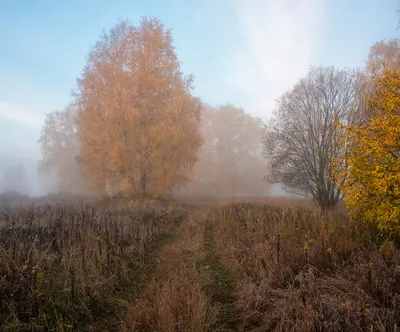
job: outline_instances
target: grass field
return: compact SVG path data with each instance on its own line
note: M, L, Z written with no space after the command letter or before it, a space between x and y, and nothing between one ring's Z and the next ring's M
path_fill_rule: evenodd
M277 198L248 198L195 204L156 200L129 201L110 200L85 204L67 203L7 207L1 210L0 219L0 325L2 331L306 331L397 331L400 320L400 250L391 242L383 242L372 232L351 223L344 212L333 212L323 216L309 201Z

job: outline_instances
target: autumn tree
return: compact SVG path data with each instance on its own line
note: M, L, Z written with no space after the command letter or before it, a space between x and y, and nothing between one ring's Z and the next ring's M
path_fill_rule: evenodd
M220 197L257 195L266 195L269 185L263 178L267 168L267 163L262 154L261 137L261 120L246 113L243 109L228 104L215 108L204 106L201 122L200 131L204 141L204 145L199 152L199 159L189 176L192 180L188 187L189 191L197 191L201 196L208 197L216 196Z
M371 47L366 64L365 70L359 73L361 80L359 81L360 91L360 97L364 100L364 104L361 122L365 124L369 122L373 112L370 108L368 102L365 102L370 98L372 98L376 89L375 85L376 81L375 76L386 69L393 70L400 70L400 40L396 38L390 40L377 42Z
M351 217L356 220L377 226L384 233L400 237L400 105L400 72L384 69L380 74L374 74L374 85L376 89L373 95L367 100L372 112L370 123L359 125L350 125L340 124L341 128L345 129L344 134L340 135L343 148L343 152L336 160L335 166L338 167L338 173L343 185L339 187L343 190L346 203L350 210Z
M311 69L306 77L302 79L289 91L278 100L277 108L272 119L265 125L263 141L266 155L270 158L271 164L270 173L266 176L271 182L283 184L285 191L309 197L319 206L323 209L334 208L341 196L336 182L329 179L332 170L331 161L339 152L340 146L336 133L335 119L340 119L346 123L357 118L357 110L362 100L359 98L356 73L346 70L339 70L332 67L320 67Z
M81 159L86 171L86 177L97 192L118 191L129 193L165 193L176 185L186 181L182 174L196 162L196 154L202 143L197 127L200 115L201 105L199 99L191 96L192 78L183 75L173 46L171 33L156 19L143 19L137 27L126 21L119 23L108 33L104 33L90 53L82 77L78 82L79 91L77 95L81 109L79 113L79 136L81 140Z
M76 194L83 194L87 192L87 186L81 175L81 167L78 161L80 150L79 138L78 137L76 119L78 110L76 104L71 104L61 111L56 110L47 114L41 132L39 142L41 147L42 157L40 161L38 170L41 175L50 180L52 184L48 189L54 191Z
M357 117L353 119L356 123L352 124L366 124L369 122L372 115L372 111L367 100L374 95L376 79L374 79L375 75L381 72L385 69L396 70L400 68L400 39L392 39L388 41L381 41L376 43L371 47L364 71L356 71L356 95L358 108L353 110L357 112Z
M366 69L371 73L375 71L380 72L385 68L391 70L396 70L400 68L400 40L396 38L388 41L381 41L376 43L371 47L370 52L368 58Z

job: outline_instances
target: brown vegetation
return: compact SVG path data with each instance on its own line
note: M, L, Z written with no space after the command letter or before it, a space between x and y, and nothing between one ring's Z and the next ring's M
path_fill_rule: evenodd
M348 222L345 215L338 213L332 213L324 220L318 210L307 207L280 206L270 205L258 206L246 204L237 204L220 208L214 213L215 225L215 235L218 251L222 253L223 262L231 271L237 287L236 291L238 299L236 305L238 329L244 331L331 331L366 330L372 328L377 331L393 331L400 320L400 251L395 249L393 243L385 243L380 246L371 240L371 234Z
M349 221L344 213L332 212L324 216L306 200L271 199L268 203L223 203L219 206L180 207L159 201L125 202L114 199L82 206L76 204L4 209L3 226L0 230L0 320L3 330L58 330L193 331L335 331L360 330L393 331L400 320L400 253L393 242L380 242L374 230L363 229ZM175 229L184 211L188 217Z
M212 299L208 290L213 284L212 275L204 262L206 255L204 247L204 235L205 221L207 217L207 209L205 212L200 210L195 213L191 213L189 217L176 233L176 241L171 244L166 245L160 258L160 264L155 275L142 295L136 302L131 311L125 324L127 330L142 331L207 331L216 321L218 306Z
M156 249L156 246L173 227L179 219L177 214L168 203L152 202L119 205L116 200L95 205L75 206L68 204L49 205L37 207L11 208L2 213L3 226L0 231L0 325L5 331L46 330L86 330L92 328L97 331L115 329L124 313L130 297L146 278L146 261L149 254Z
M14 183L4 189L20 191L18 195L8 191L0 198L12 205L0 211L0 325L3 330L37 331L41 330L213 331L396 331L400 321L400 259L399 238L400 150L398 69L400 49L398 40L379 43L372 47L366 71L341 70L330 66L313 68L278 100L276 112L262 132L262 121L229 104L215 108L207 107L193 94L192 77L183 74L174 47L171 33L155 18L143 18L136 27L124 20L102 36L92 49L70 104L63 110L47 114L39 142L42 149L41 172L54 174L56 195L48 200L70 196L86 198L89 191L96 193L89 204L69 203L21 207L24 178L22 170L6 173L5 179ZM283 186L287 192L308 197L292 205L288 199L265 199L269 186L264 177ZM186 200L201 200L185 206L162 199L173 194ZM350 208L360 207L362 213L356 214L336 208L343 197ZM382 87L370 78L373 71L381 78L389 78ZM367 102L378 93L386 98Z

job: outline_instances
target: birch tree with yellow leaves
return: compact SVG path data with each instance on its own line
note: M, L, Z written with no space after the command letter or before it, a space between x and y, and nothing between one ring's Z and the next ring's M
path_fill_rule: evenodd
M396 237L400 236L400 72L383 68L382 72L373 76L375 91L368 101L371 113L371 119L367 124L346 126L339 124L343 129L341 138L343 149L343 155L336 160L337 173L341 179L341 188L353 219L378 228L384 234Z
M85 175L92 188L99 193L114 192L123 192L127 194L165 194L174 187L187 182L185 175L197 160L197 153L203 142L198 130L201 110L201 101L192 95L192 77L183 75L173 45L171 33L156 19L143 19L137 27L126 21L120 22L109 33L105 33L90 52L88 62L78 83L79 90L76 96L80 106L78 117L79 136L81 141L81 152L80 157Z

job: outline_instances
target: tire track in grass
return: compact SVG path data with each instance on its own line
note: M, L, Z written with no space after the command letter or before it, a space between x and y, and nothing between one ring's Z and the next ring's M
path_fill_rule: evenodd
M236 331L235 312L235 303L236 299L235 294L235 285L230 275L230 271L222 264L216 250L213 225L209 219L205 228L204 242L205 242L206 257L202 264L213 274L214 282L211 286L210 290L213 300L218 303L220 308L216 323L211 327L210 331Z
M144 254L143 257L135 256L131 258L130 267L129 271L130 275L129 280L126 280L119 285L119 293L118 291L113 300L118 302L121 311L120 315L114 316L106 313L103 317L100 317L92 323L88 325L87 330L90 331L102 331L119 330L124 317L126 314L126 308L130 303L134 302L139 295L144 289L151 278L155 273L157 268L160 256L164 247L169 244L174 242L177 231L186 218L184 215L175 217L169 230L162 233L149 245Z
M204 267L203 263L206 259L205 241L204 240L206 219L208 215L208 210L197 209L188 213L188 218L183 222L175 234L175 240L164 247L159 259L159 264L154 275L148 283L146 288L135 302L125 320L123 331L147 331L168 332L176 331L189 332L215 331L214 325L217 320L218 309L208 290L213 285L214 281L212 273Z

